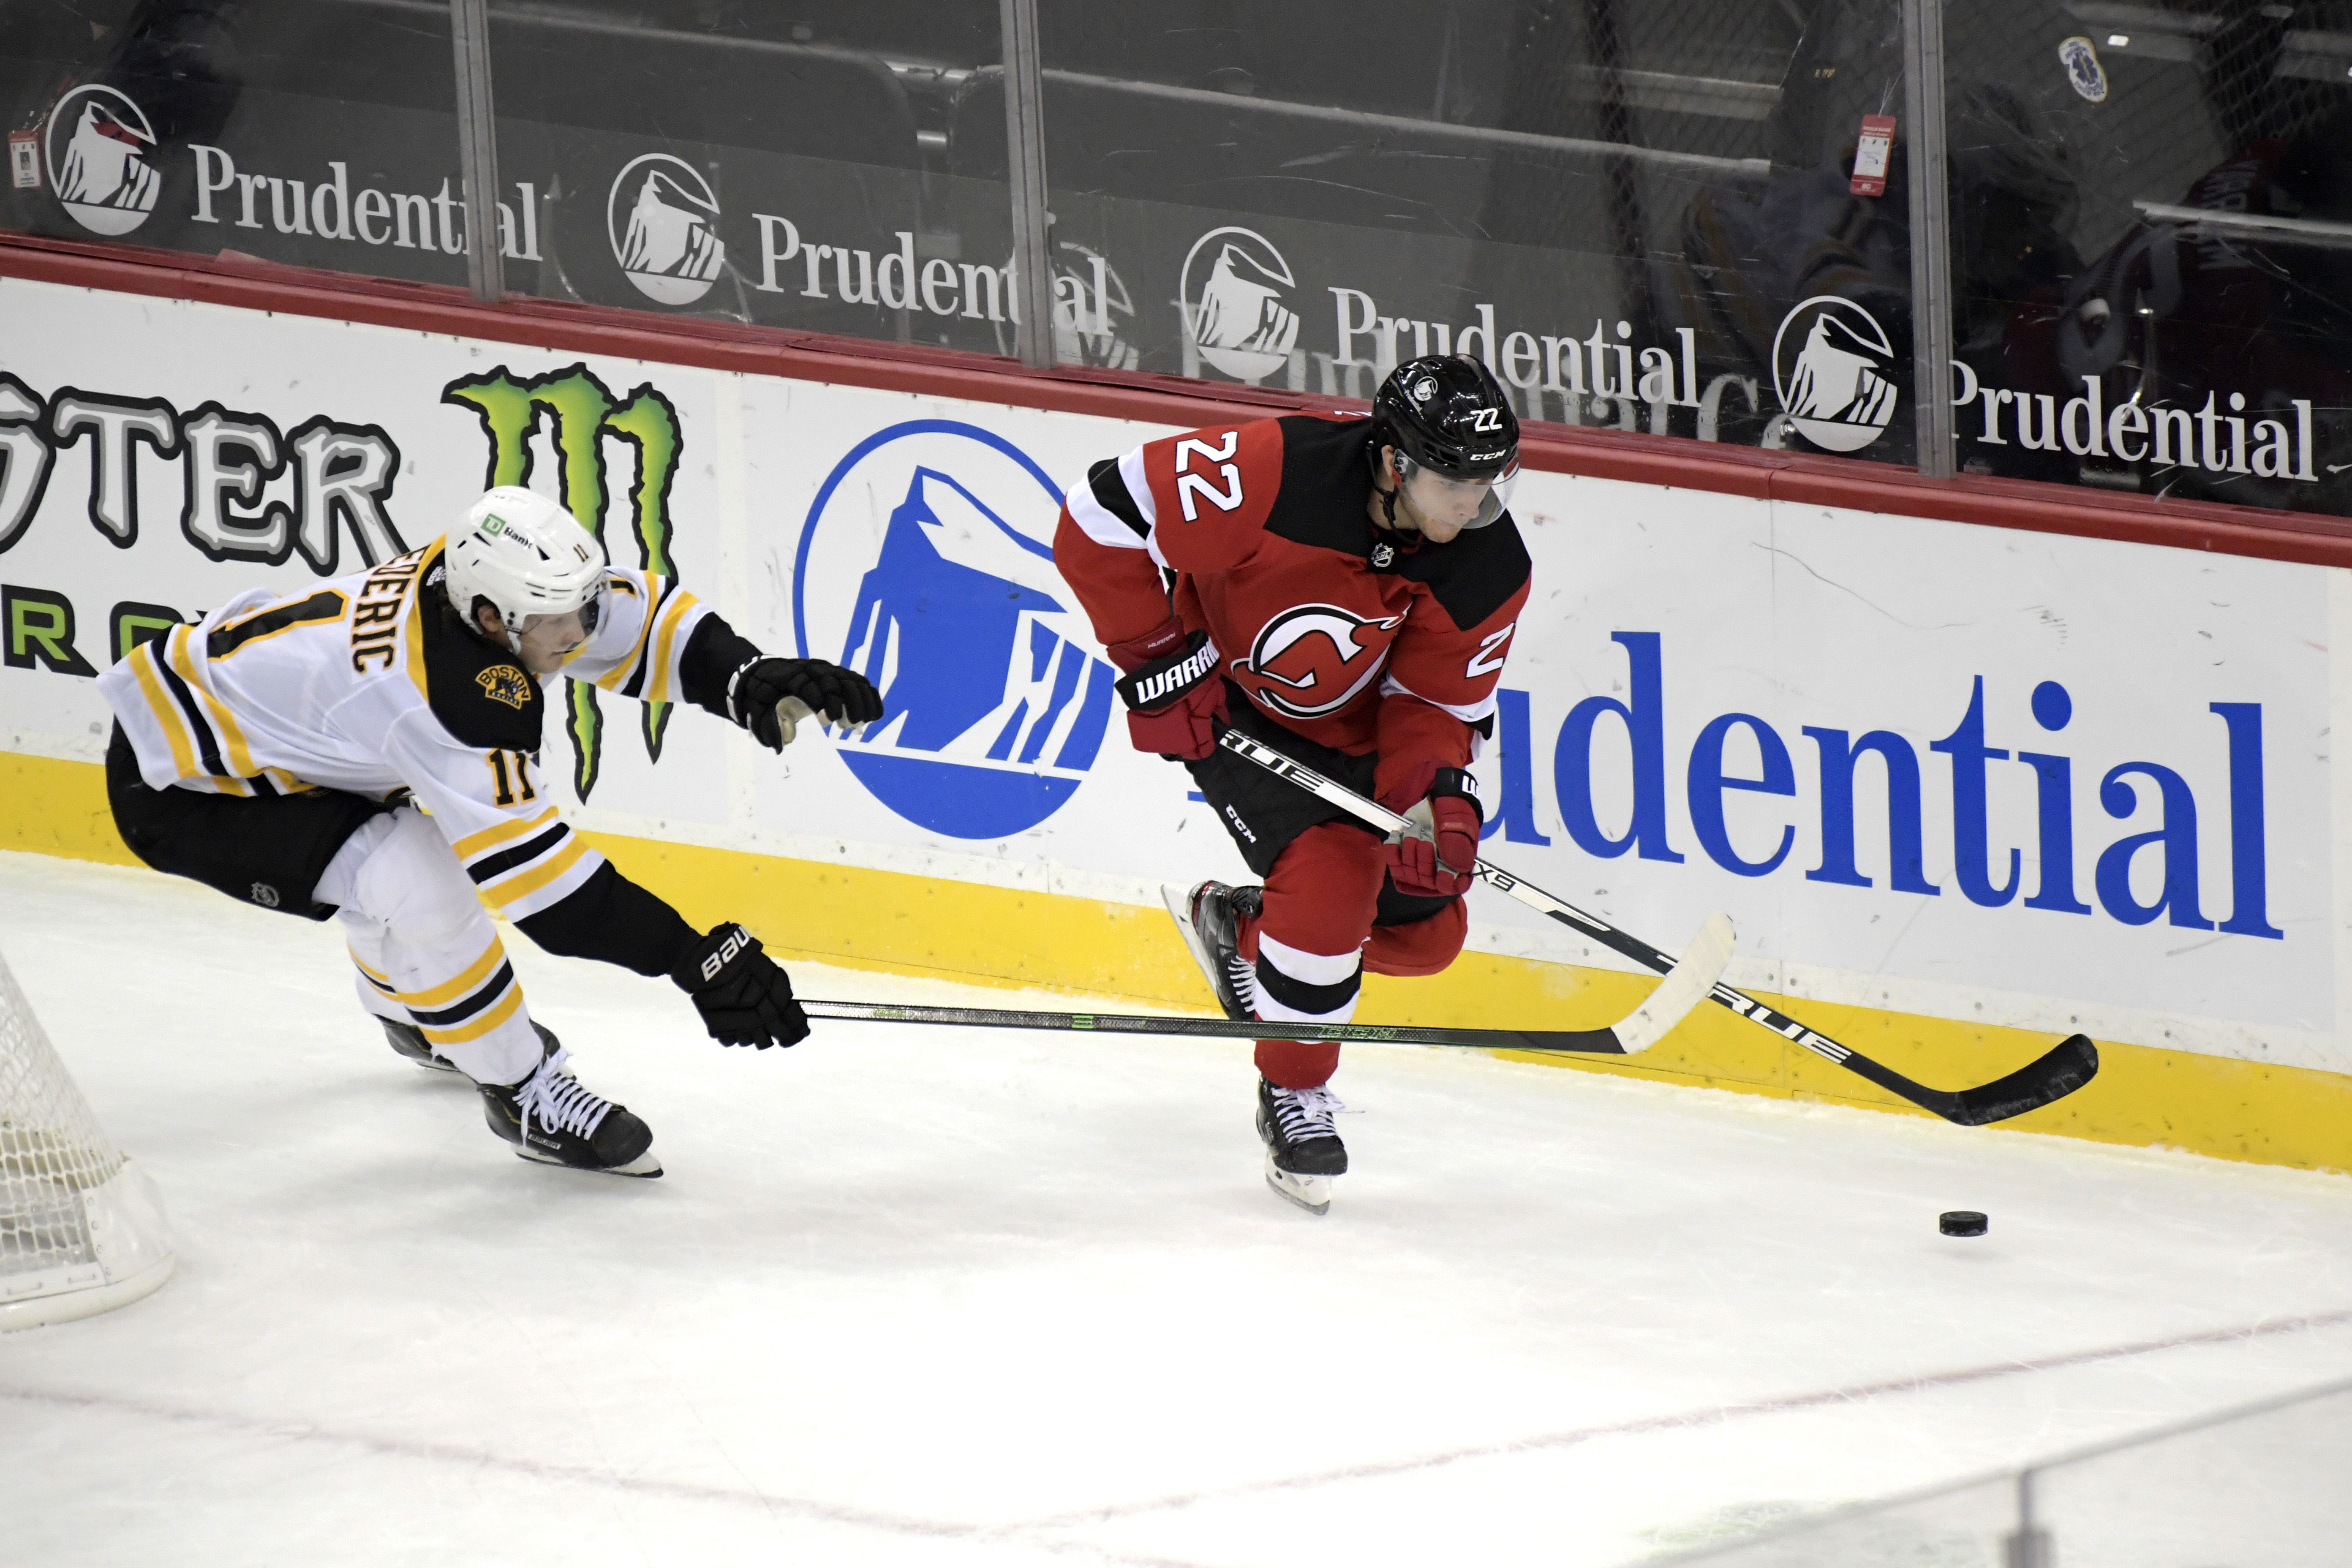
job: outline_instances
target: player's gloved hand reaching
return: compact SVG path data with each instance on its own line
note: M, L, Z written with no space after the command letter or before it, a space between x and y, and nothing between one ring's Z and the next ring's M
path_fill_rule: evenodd
M1475 779L1465 770L1423 763L1381 798L1382 804L1412 820L1428 837L1402 835L1386 842L1389 876L1399 892L1418 897L1457 897L1466 891L1474 879L1470 870L1477 857L1483 817Z
M762 745L778 752L793 741L798 721L821 714L826 721L854 728L879 720L884 710L881 696L864 676L824 660L764 658L743 666L731 679L728 698L730 715Z
M716 927L671 971L670 979L688 994L712 1037L726 1046L789 1047L808 1037L811 1026L793 994L786 973L765 954L759 941L736 923Z
M1218 733L1228 722L1227 701L1218 651L1204 630L1187 631L1174 616L1149 635L1108 647L1109 658L1126 673L1115 686L1127 706L1131 742L1138 751L1181 761L1197 761L1216 750Z

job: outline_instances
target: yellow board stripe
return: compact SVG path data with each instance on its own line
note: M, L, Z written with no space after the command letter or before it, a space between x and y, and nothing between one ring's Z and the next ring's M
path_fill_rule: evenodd
M429 1042L437 1045L459 1044L477 1038L491 1031L509 1019L520 1006L523 994L518 983L507 987L503 1001L488 1012L457 1026L447 1029L420 1027L420 1031Z
M655 655L656 662L646 700L650 702L660 702L668 700L671 647L676 632L687 611L697 602L691 594L680 589L676 595L672 605L662 616L662 626Z
M509 820L460 838L452 847L460 861L469 860L488 849L541 828L558 815L558 807L551 805L540 815L528 820Z
M516 902L544 887L563 874L589 851L587 844L576 835L571 835L565 847L532 869L520 872L500 882L494 882L483 889L491 899L502 905Z
M652 592L645 605L645 618L636 640L626 658L604 676L597 679L594 684L606 689L617 690L638 662L652 631L660 597L661 578L648 574L648 585Z
M193 738L185 731L185 720L163 689L153 661L152 640L135 648L130 658L142 690L156 716L170 746L179 777L194 777L200 771L195 762Z

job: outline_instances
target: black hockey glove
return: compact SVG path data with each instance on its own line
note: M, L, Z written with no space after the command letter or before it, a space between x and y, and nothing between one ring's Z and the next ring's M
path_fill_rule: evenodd
M821 714L826 721L855 728L880 719L885 709L877 690L860 674L824 660L764 658L742 666L730 679L728 696L729 715L765 747L779 752L792 742L798 720Z
M785 972L766 956L760 942L736 923L715 928L671 971L670 978L689 994L712 1037L726 1046L791 1047L809 1036L809 1021L794 998Z

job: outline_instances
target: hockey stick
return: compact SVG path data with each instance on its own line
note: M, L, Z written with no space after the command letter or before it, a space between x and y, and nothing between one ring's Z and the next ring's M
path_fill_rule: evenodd
M2057 1100L2092 1080L2098 1068L2097 1050L2086 1035L2072 1035L2035 1061L1991 1083L1958 1091L1939 1090L1922 1085L1717 981L1709 993L1715 1002L1904 1099L1958 1124L1973 1126L2000 1121ZM1406 818L1328 779L1238 730L1227 729L1220 737L1220 745L1389 834L1422 832ZM1473 874L1498 890L1654 971L1671 972L1674 961L1652 945L1529 885L1481 858L1474 862Z
M1369 1042L1558 1053L1624 1054L1642 1046L1628 1047L1612 1029L1562 1031L1460 1028L1416 1026L1286 1024L1275 1026L1259 1021L1192 1016L1130 1016L846 1002L803 999L802 1009L812 1019L920 1024L1047 1031L1180 1036L1256 1039L1275 1030L1283 1037L1319 1042ZM1684 1009L1696 1005L1712 981L1702 980L1699 992Z

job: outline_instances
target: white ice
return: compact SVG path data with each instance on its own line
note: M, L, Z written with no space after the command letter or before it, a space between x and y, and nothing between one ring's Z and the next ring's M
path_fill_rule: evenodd
M165 1190L183 1246L179 1276L155 1297L109 1316L0 1338L0 1560L11 1563L797 1563L1240 1565L1618 1563L1816 1506L1914 1488L2352 1373L2352 1326L2279 1327L2352 1307L2352 1181L1612 1079L1454 1053L1352 1047L1339 1080L1355 1169L1320 1221L1282 1204L1262 1184L1246 1046L835 1024L789 1053L721 1050L669 985L509 943L538 1014L572 1045L583 1079L647 1116L668 1175L641 1184L525 1164L488 1132L468 1088L397 1059L355 1005L335 931L132 870L0 855L0 946L102 1120ZM1010 1003L1010 993L797 964L804 994ZM1989 1210L1988 1238L1940 1238L1937 1212Z

